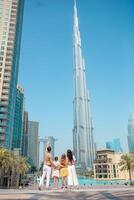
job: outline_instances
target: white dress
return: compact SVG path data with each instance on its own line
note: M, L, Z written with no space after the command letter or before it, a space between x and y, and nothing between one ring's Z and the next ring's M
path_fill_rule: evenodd
M78 180L77 176L74 162L76 160L73 156L73 160L74 159L71 165L70 163L68 166L68 186L78 186L79 184L78 185Z
M53 167L52 173L52 177L59 177L59 169L54 169ZM56 167L60 166L60 162L58 161L53 161L53 163Z

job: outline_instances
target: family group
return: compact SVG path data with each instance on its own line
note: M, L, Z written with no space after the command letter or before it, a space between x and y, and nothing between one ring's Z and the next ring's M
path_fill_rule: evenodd
M67 154L62 154L61 158L62 159L58 160L58 157L55 157L53 162L51 155L51 148L52 147L48 146L45 153L44 160L43 172L42 176L40 180L39 186L39 190L41 190L43 185L44 185L44 180L46 177L46 188L49 188L50 183L51 173L52 171L52 176L54 184L54 188L57 189L58 189L58 183L59 177L61 177L62 183L62 188L65 188L74 186L78 186L78 181L75 166L75 162L76 160L71 150L67 150Z

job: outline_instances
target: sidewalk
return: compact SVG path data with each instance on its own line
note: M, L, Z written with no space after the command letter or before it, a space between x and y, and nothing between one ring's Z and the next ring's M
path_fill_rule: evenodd
M134 188L129 186L118 186L114 187L108 186L99 187L94 186L96 187L85 188L81 188L78 190L73 190L75 189L69 190L70 189L61 190L63 189L55 190L51 189L49 190L45 190L39 191L36 189L32 189L10 190L0 190L0 200L107 200L105 199L114 200L134 200Z

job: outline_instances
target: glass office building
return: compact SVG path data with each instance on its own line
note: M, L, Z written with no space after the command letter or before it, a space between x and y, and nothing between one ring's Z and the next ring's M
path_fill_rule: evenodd
M13 134L12 145L12 149L17 148L21 149L22 151L22 145L23 129L23 121L24 105L24 89L22 87L18 86L17 87L17 92L16 97L15 110L14 119Z
M115 138L115 139L112 140L114 141L110 141L106 142L106 148L110 150L114 150L115 152L120 153L123 151L120 143L120 139L119 138Z

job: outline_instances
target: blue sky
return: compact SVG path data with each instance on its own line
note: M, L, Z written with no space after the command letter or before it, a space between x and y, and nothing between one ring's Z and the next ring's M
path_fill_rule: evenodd
M29 120L40 121L40 133L41 137L52 135L57 138L56 149L57 155L72 147L73 110L73 69L72 44L73 22L73 0L26 0L24 18L21 50L19 79L19 83L25 88L26 108L29 113ZM77 3L80 29L82 42L83 52L85 58L86 66L87 84L90 91L92 114L94 129L94 136L99 148L103 147L106 141L118 137L121 139L121 144L124 150L127 150L127 123L130 112L134 110L134 0L78 0Z

